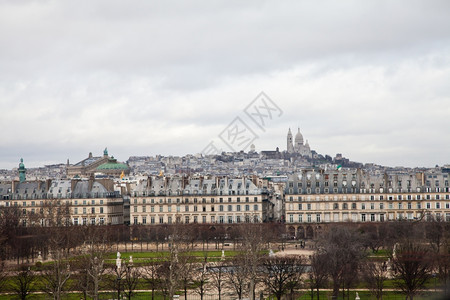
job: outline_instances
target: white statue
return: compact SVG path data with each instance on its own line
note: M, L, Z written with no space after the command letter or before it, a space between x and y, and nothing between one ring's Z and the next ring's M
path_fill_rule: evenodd
M120 252L117 252L116 266L118 270L119 269L121 268L121 258L120 258L121 256Z
M397 249L398 243L397 243L395 244L394 245L393 250L393 254L392 256L394 260L397 258Z

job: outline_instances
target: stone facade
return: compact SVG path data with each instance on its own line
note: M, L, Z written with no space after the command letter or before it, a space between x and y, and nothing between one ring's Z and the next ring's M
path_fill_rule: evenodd
M0 183L0 207L17 207L20 211L24 225L29 222L43 226L54 226L100 224L107 224L112 225L124 223L123 214L123 199L119 192L114 190L114 185L113 181L105 179L95 181L92 177L90 180L57 180L16 182L16 181Z
M270 193L267 189L256 185L257 183L247 178L230 178L226 177L202 178L176 177L172 178L156 177L150 177L139 182L132 191L130 198L130 220L132 224L157 224L188 223L221 223L266 222L273 219L273 206Z
M286 223L312 223L335 222L379 222L395 220L416 220L436 218L450 222L450 194L448 178L448 174L442 173L386 174L375 176L366 174L359 169L338 171L308 170L289 176L285 191L285 209Z
M289 228L305 230L309 225L339 222L381 222L397 220L413 221L439 219L450 222L450 197L449 174L437 171L402 173L369 174L359 169L326 170L322 169L305 169L291 175L264 179L254 176L237 178L214 176L210 177L196 176L148 176L136 181L130 181L103 179L85 179L0 182L0 207L18 207L23 217L24 226L32 223L44 226L82 225L95 224L142 224L205 223L212 224L217 223L230 224L248 222L285 222Z

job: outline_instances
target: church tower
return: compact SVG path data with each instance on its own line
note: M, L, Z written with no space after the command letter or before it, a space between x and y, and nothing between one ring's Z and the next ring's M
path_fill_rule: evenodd
M292 134L290 128L289 129L287 136L287 152L290 153L294 153L293 139Z

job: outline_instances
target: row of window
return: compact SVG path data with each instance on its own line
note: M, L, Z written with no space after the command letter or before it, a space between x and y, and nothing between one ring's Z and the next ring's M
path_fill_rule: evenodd
M385 193L385 189L381 188L379 190L371 189L359 189L354 187L350 188L345 187L341 188L335 187L333 189L325 188L323 189L323 193L327 194L332 193L339 193L343 194L348 193L356 194L373 193L379 192L380 193ZM292 188L287 189L286 192L288 194L292 194L296 193L301 194L312 194L313 192L316 194L321 194L321 188L317 187L313 189L309 187L307 188L300 189L296 191ZM415 191L418 193L424 192L428 193L435 192L439 193L442 192L446 192L446 193L450 192L450 187L442 188L437 187L435 188L425 187L427 188L417 188ZM396 189L389 188L387 191L389 193L399 193L414 192L411 188L405 189L400 188Z
M253 223L260 222L259 216L245 216L218 216L216 219L216 216L202 216L200 220L198 215L191 218L190 216L185 216L183 221L182 217L176 217L174 221L171 216L167 217L167 224L171 224L175 221L177 223L181 223L182 221L187 224L191 222L195 223L199 223L199 219L202 223L230 223L228 224L247 222L245 223L255 222ZM149 219L145 216L139 217L135 216L133 219L133 225L144 224L165 224L164 216L157 217L153 216L149 217ZM157 223L155 222L160 221Z
M104 213L104 207L98 207L97 209L94 207L88 208L84 207L79 209L80 208L77 207L73 208L73 214L87 214L89 210L90 215L91 214L100 213L100 214ZM37 212L35 208L31 208L29 211L32 215L36 213ZM38 210L40 214L43 214L44 212L44 208L39 208ZM22 210L22 214L25 215L27 214L27 209L23 208ZM60 208L61 207L58 207L58 211Z
M97 225L95 224L104 225L105 223L105 221L103 217L98 218L98 220L95 218L91 218L88 220L88 218L84 217L81 218L81 221L78 217L74 217L76 218L73 218L73 224L76 225L88 225L88 221L90 225Z
M83 214L87 214L87 210L88 212L89 210L91 214L95 214L96 212L97 211L97 213L104 213L104 207L98 207L98 208L96 211L96 208L94 207L92 207L88 210L89 209L85 207L78 209L80 208L76 207L72 209L74 214L78 214L79 212Z
M211 209L208 211L206 206L194 206L184 205L184 212L194 211L195 212L200 211L204 212L209 211L213 212L216 211L230 211L250 211L251 207L252 206L248 204L244 205L236 204L238 205L227 205L207 206ZM156 206L150 206L150 212L156 212L154 211L164 212L165 207L167 212L172 212L172 206ZM259 205L254 203L253 207L253 211L259 211ZM141 206L140 212L147 212L147 206ZM134 205L133 208L133 212L139 212L139 206ZM181 212L182 207L178 205L176 207L176 212Z
M96 200L92 199L90 201L88 200L81 200L83 201L74 200L74 205L96 205ZM100 199L99 202L100 205L103 205L104 204L104 200L102 199Z
M305 222L309 223L314 222L335 222L348 221L350 220L356 222L360 221L363 222L369 221L374 222L385 222L385 214L374 214L376 213L368 214L363 213L359 214L355 213L350 216L346 213L342 214L342 217L339 213L331 214L323 214L318 213L316 214L306 214L305 218L303 214L293 215L295 214L289 214L287 219L288 223L301 223ZM400 212L396 214L392 213L387 213L387 220L401 220L405 219L409 220L413 220L421 217L421 213L413 214L415 213L402 213ZM450 223L450 213L445 213L445 220ZM439 213L435 213L434 217L439 219L444 216ZM426 215L427 220L431 220L434 216L430 214Z
M385 195L371 195L366 199L366 195L359 196L359 200L417 200L442 200L440 199L450 200L450 195L448 194L442 195L438 194L434 195L426 194L428 195L423 195L417 194L419 195L400 195L392 196L392 195L385 197ZM288 200L289 202L296 201L310 201L313 199L317 201L326 201L335 200L333 201L341 200L345 201L348 197L343 195L342 199L339 199L338 196L331 197L327 196L323 197L317 196L314 199L310 196L305 197L301 196L289 196ZM351 200L357 200L358 196L351 196Z
M21 204L17 201L11 202L5 202L5 206L9 207L10 206L20 206L18 205L24 206L22 207L31 206L44 206L44 201L42 200L37 203L37 201L32 201L28 203L27 201L23 201ZM100 199L98 203L97 201L93 199L91 200L84 200L80 201L76 200L73 201L73 205L94 205L98 204L103 205L105 200L101 199ZM68 201L66 201L65 204L72 204Z
M450 209L450 202L445 202L443 206L440 202L427 202L423 208L421 202L415 203L415 207L413 207L413 203L410 202L406 203L395 203L389 202L387 206L388 209L424 209L422 208L431 209L440 209L445 207L445 209ZM385 209L385 203L372 203L351 203L351 209L358 209L362 210L369 209L378 209L382 210ZM345 210L349 209L349 203L343 203L341 207L339 203L331 203L333 210L337 210L341 209ZM312 210L313 204L309 203L298 203L297 210ZM330 203L325 203L323 206L322 203L315 203L315 209L321 209L322 206L326 210L330 209ZM294 210L295 208L293 204L289 202L288 210Z
M79 217L74 217L72 221L73 226L74 225L104 225L105 221L104 217L96 218L93 217L89 219L87 217L77 218ZM40 222L41 226L45 226L49 224L48 223L45 219L41 219ZM27 222L25 218L22 222L23 226L27 226ZM66 219L65 225L68 226L70 225L70 221Z
M209 191L207 189L201 190L193 190L192 192L189 190L182 190L184 191L178 190L174 191L170 190L165 190L159 191L160 194L167 195L179 196L182 195L203 195L207 194L212 195L247 195L252 194L252 191L248 190L231 190L225 191L222 186L219 191L215 190L214 188ZM134 197L144 196L155 196L155 191L147 192L139 192L135 191L134 193Z
M313 185L317 186L315 187L320 187L322 185L326 187L331 186L331 182L335 188L336 187L338 186L338 178L336 177L335 176L333 182L325 181L316 181L312 182L308 180L308 181L304 182L306 187L310 187ZM412 183L409 179L406 183L406 187L410 188L412 187ZM441 183L437 180L433 182L435 187L439 187ZM298 187L296 188L302 188L303 186L303 182L297 182L296 186ZM289 189L294 187L294 182L289 182L288 185ZM343 178L342 184L343 186L347 185L346 178ZM447 187L449 186L449 182L450 181L446 180L444 182L444 186ZM357 178L353 177L353 181L351 182L352 186L356 184L356 179ZM431 181L427 180L426 182L426 186L430 187L431 185ZM392 181L388 181L388 187L392 187L393 185ZM398 181L397 183L398 187L402 187L402 181ZM365 184L363 181L361 184L361 188L365 188ZM370 187L374 188L376 186L372 183ZM384 184L380 184L380 188L384 188Z
M360 191L356 188L346 188L346 187L339 189L336 187L330 190L329 188L324 188L323 192L326 194L331 193L350 193L354 194L356 193L360 193ZM296 193L301 194L312 194L313 192L316 194L321 194L321 190L322 189L318 188L313 189L308 187L308 188L298 190ZM293 190L292 188L287 190L287 194L294 194L294 188Z
M317 183L321 182L325 182L326 185L331 177L331 175L325 173L324 178L327 181L314 181ZM311 183L311 178L312 178L311 174L307 174L306 177L306 183L309 184ZM357 179L356 174L352 174L350 177L350 174L348 177L350 178L351 177L352 181L355 181ZM338 181L338 174L333 174L333 181L336 182ZM342 180L344 183L347 179L347 176L348 175L344 174L342 176ZM316 174L315 177L316 180L319 180L321 178L320 174ZM294 182L291 181L287 184L289 184L289 187L293 187L294 183ZM302 182L297 182L297 186L300 187L302 186Z
M240 197L234 198L234 199L230 197L225 200L224 200L223 196L218 199L214 198L210 198L209 202L206 198L199 199L197 198L191 198L193 199L187 198L183 199L177 198L172 200L171 198L165 199L160 198L159 200L153 198L149 199L148 203L155 204L155 203L166 204L164 203L170 204L174 203L178 204L183 203L214 203L217 201L218 203L231 202L237 202L237 203L241 202L241 198ZM133 203L136 204L145 204L147 203L147 199L142 199L142 202L135 198ZM250 197L245 197L245 201L243 198L242 201L249 202L250 202ZM257 202L258 201L258 197L253 197L253 202Z

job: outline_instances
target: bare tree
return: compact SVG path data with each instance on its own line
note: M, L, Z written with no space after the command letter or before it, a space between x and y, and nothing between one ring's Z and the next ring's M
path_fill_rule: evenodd
M102 281L103 276L105 271L104 264L104 258L100 256L94 256L94 258L93 259L91 255L90 260L90 265L88 270L87 268L87 271L92 283L92 288L89 293L90 296L95 300L99 299L100 284Z
M199 295L201 300L203 300L204 297L209 288L208 272L207 267L207 258L206 253L203 262L197 265L196 264L194 279L195 277L195 286L196 284L195 292Z
M449 284L450 276L450 240L447 236L439 254L437 254L437 259L436 257L435 262L438 266L439 273L438 275L444 290L448 293L450 288ZM445 230L446 234L450 235L450 225L447 224Z
M209 268L211 281L211 285L218 293L218 299L220 300L223 298L221 298L226 281L226 275L225 275L228 268L228 267L224 261L219 261L217 262L211 263L210 267Z
M391 256L392 267L395 277L395 283L398 288L401 289L406 296L406 299L412 300L419 291L425 287L425 283L431 277L432 262L428 256L430 249L421 244L409 241L398 244Z
M53 261L51 265L43 267L41 279L42 281L44 291L56 300L60 300L67 288L68 280L72 274L68 260L68 256L73 232L71 227L63 227L66 223L66 216L68 212L68 206L60 206L59 200L55 200L53 201L48 201L47 204L48 221L53 227L46 228L49 234L47 242L49 246L51 257Z
M376 224L370 223L366 223L368 224L363 224L360 228L360 232L361 232L363 236L362 238L363 246L372 250L373 253L376 253L383 246L384 240L383 241L384 236L380 236L379 231L379 226ZM382 228L381 231L383 230Z
M80 226L78 232L84 236L84 244L82 248L83 250L73 263L77 270L74 275L76 278L76 287L83 292L84 300L89 296L96 300L99 298L99 292L102 287L101 284L106 271L105 264L105 259L106 255L111 249L110 245L108 244L107 237L104 232L106 226L90 225L88 226Z
M163 289L165 294L171 299L180 285L182 276L184 276L183 271L183 267L187 270L188 258L188 254L192 247L192 242L188 232L186 230L187 227L180 224L176 224L168 228L167 227L168 233L169 251L168 255L164 257L164 261L160 266L158 270L158 274L161 280L161 286Z
M6 284L7 280L6 281L8 273L7 272L4 261L0 261L0 292L3 291L4 288Z
M363 278L367 284L368 288L372 294L378 300L382 299L383 295L383 291L385 282L388 278L388 274L389 275L386 261L380 262L367 261L363 266L364 270L362 273L363 274Z
M73 279L75 280L73 288L82 292L82 299L87 300L88 298L89 292L92 288L92 284L89 277L88 272L87 266L88 264L88 259L83 257L81 257L76 259L72 265L76 270L74 273Z
M126 271L124 267L115 265L117 266L112 267L109 272L111 276L108 277L108 286L117 293L117 299L120 299L122 291L124 291L124 283L122 282L125 276Z
M102 226L87 226L87 230L86 235L88 237L86 240L86 244L88 248L86 258L87 268L86 268L88 277L91 284L91 289L89 289L88 294L95 300L99 299L99 291L101 287L100 285L102 281L105 271L104 263L106 255L110 249L110 247L107 243L106 237L103 233Z
M343 299L345 299L345 295L347 295L347 300L350 300L350 288L354 288L357 284L360 278L360 266L362 262L362 257L360 257L351 261L350 261L343 266L343 270L341 278L342 288L342 295ZM347 290L347 293L345 293L345 290Z
M53 297L54 300L61 300L67 286L67 283L72 273L68 262L63 259L62 250L57 250L53 252L53 263L49 267L44 269L41 276L43 284L43 288L46 293Z
M256 296L255 294L256 286L258 282L258 269L261 262L262 252L265 248L265 234L264 229L261 224L246 223L239 226L238 230L241 237L241 244L239 250L243 253L244 263L248 277L249 281L249 296L250 300L255 300Z
M391 248L400 241L415 239L422 239L423 235L423 231L421 229L420 223L416 222L410 222L402 220L390 222L385 224L386 228L385 237L386 243L385 248Z
M77 270L74 275L75 279L75 287L82 291L84 299L88 299L88 296L93 298L95 300L99 299L99 292L101 288L101 284L106 271L104 265L104 256L93 256L90 254L78 257L74 262L75 266Z
M36 277L35 272L31 270L29 266L25 265L19 266L19 268L13 277L12 276L12 281L10 285L11 288L17 295L21 300L25 300L29 296L31 292L34 287L36 281Z
M441 218L437 218L431 217L431 219L423 224L425 224L425 236L432 250L436 253L440 253L441 248L444 242L444 235L445 225L446 225Z
M143 277L149 286L151 290L151 299L154 300L155 289L156 291L161 285L161 281L159 276L158 275L158 269L160 268L160 264L152 261L142 267L143 271Z
M180 271L180 276L179 278L180 282L180 286L184 291L184 295L187 300L187 291L188 289L192 284L194 278L193 278L195 270L195 257L194 257L187 252L183 253L181 253L178 258Z
M134 294L141 275L141 271L139 268L135 268L133 263L131 255L128 262L122 261L120 252L117 252L116 264L108 270L107 282L110 289L114 290L115 293L117 293L117 299L121 299L121 293L124 292L130 297Z
M161 287L164 295L171 299L175 293L176 290L179 285L179 281L180 271L177 264L172 259L163 262L159 267L158 272L158 276L161 281Z
M245 260L242 254L236 256L230 261L231 265L230 271L225 273L227 281L229 289L230 288L238 295L238 299L242 299L244 294L247 292L248 282L247 270L244 264Z
M141 275L140 269L133 266L132 262L128 262L125 267L124 284L124 290L128 298L129 299L133 299L131 298L135 293L135 291L139 282Z
M314 289L317 294L317 300L319 300L320 296L319 291L320 293L320 288L325 288L328 278L328 260L326 254L317 252L312 255L310 265L310 271L308 272L309 284L311 291L311 300L315 299L314 298Z
M353 273L357 271L359 262L360 262L364 254L363 247L361 242L359 233L353 228L342 226L330 227L332 228L322 236L318 244L320 251L328 258L328 268L329 274L333 282L333 291L332 298L337 299L341 285L344 286L343 291L343 295L345 292L345 287L350 285L348 283L348 278L344 278L345 274L349 273Z
M0 211L0 259L3 260L7 259L7 250L10 246L12 235L12 229L18 227L20 221L18 208L13 206L14 207L3 207Z
M20 207L12 206L14 207L5 207L0 210L0 258L5 260L11 258L17 258L17 265L19 266L20 262L20 258L22 257L24 252L28 252L24 249L27 243L23 243L22 237L24 234L25 227L21 226L21 219L23 218L23 214L21 212Z
M269 291L272 294L279 300L290 291L292 294L295 289L300 287L302 274L305 268L303 259L299 256L275 256L264 259L263 264L263 280Z

